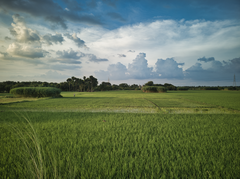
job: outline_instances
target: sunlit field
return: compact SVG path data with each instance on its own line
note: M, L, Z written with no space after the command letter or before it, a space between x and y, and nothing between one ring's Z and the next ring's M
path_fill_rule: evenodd
M164 93L144 93L140 91L108 91L104 92L83 93L75 92L61 92L62 98L40 98L33 101L23 98L21 102L12 101L4 94L0 94L0 135L0 177L5 178L238 178L240 169L240 102L240 91L176 91Z

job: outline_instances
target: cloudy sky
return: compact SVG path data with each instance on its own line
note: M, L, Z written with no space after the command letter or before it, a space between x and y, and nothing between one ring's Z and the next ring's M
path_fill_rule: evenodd
M150 80L156 83L171 83L178 86L191 85L208 85L212 86L233 84L233 78L235 73L237 85L240 85L240 0L234 0L132 0L44 0L0 0L0 81L36 81L61 82L72 76L80 78L92 75L97 78L99 82L110 80L113 85L125 82L129 84L143 84Z

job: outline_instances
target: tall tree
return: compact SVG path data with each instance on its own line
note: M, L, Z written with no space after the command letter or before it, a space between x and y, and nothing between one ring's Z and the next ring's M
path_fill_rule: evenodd
M97 86L98 82L96 78L95 79L92 75L88 78L90 79L91 88L91 92L93 92L93 88Z
M86 80L86 76L83 76L83 89L85 93Z
M73 76L71 77L72 81L71 82L73 87L73 91L75 91L76 87L75 89L75 83L77 79L77 78Z
M69 86L69 92L70 90L70 85L72 81L71 77L70 79L69 77L66 81L68 82Z

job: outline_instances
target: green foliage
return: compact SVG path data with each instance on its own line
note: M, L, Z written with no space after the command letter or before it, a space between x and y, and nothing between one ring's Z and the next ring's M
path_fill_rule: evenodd
M154 85L153 81L149 81L143 86L153 86Z
M177 90L181 91L182 90L188 90L190 88L186 87L177 87Z
M98 113L48 112L32 112L16 114L9 112L1 112L0 119L1 124L0 131L1 136L0 141L0 175L3 178L35 178L43 176L43 178L238 178L240 167L240 153L239 149L240 141L239 135L240 135L239 115L229 115L177 114L179 115L139 114ZM22 114L30 119L34 132L29 125L23 122ZM19 135L16 130L22 131L23 135ZM29 133L33 140L29 139ZM27 147L23 144L25 140ZM36 165L31 161L35 161Z
M18 88L15 88L10 91L10 93L17 96L30 97L60 97L61 90L57 88L49 87L22 87Z
M170 91L166 93L145 93L141 91L120 90L118 91L96 92L92 93L82 92L64 92L60 93L66 98L39 99L31 102L18 102L0 105L0 177L5 178L238 178L240 169L240 153L239 149L240 141L240 114L240 98L239 91L202 90L198 91ZM31 125L24 123L24 116L31 120ZM7 93L0 93L0 99L6 99ZM193 114L175 114L178 113L189 113Z
M165 92L168 90L164 87L160 86L143 86L142 89L143 92L155 92L162 93L160 92Z
M203 90L219 90L219 88L217 87L204 87Z

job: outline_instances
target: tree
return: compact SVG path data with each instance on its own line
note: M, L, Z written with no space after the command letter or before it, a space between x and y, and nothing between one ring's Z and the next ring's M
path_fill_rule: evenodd
M79 78L76 78L75 85L80 89L78 90L82 92L82 89L83 85L82 87L83 81L83 80Z
M86 76L83 76L83 89L85 93L86 80Z
M72 79L71 83L73 87L73 91L75 91L75 83L77 79L76 77L72 76L71 79Z
M153 84L153 81L149 81L143 86L153 86L154 82Z
M123 83L119 84L119 87L122 89L128 89L129 87L130 86L126 83Z
M88 78L90 79L91 87L91 92L93 92L93 88L97 86L98 82L96 78L95 79L92 75Z
M73 79L69 78L65 81L67 81L69 85L69 92L70 90L70 85L72 80Z

